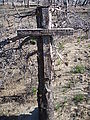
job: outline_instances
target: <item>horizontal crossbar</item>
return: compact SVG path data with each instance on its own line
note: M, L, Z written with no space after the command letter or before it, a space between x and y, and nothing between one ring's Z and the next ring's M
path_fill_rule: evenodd
M67 35L73 35L73 33L74 29L72 28L57 28L47 29L37 28L35 29L18 29L17 31L17 35L20 36L25 36L23 35L28 36L35 36L33 37L38 36L53 36L58 35L62 36Z

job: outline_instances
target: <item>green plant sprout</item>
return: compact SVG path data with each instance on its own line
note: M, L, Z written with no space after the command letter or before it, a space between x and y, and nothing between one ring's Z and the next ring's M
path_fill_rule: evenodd
M75 74L75 73L79 73L83 74L85 71L85 67L82 65L78 65L74 67L71 71L71 72Z
M35 95L36 95L37 91L37 89L38 88L34 87L32 89L32 94Z
M79 94L75 95L73 99L75 103L82 102L84 99L84 95L82 94Z

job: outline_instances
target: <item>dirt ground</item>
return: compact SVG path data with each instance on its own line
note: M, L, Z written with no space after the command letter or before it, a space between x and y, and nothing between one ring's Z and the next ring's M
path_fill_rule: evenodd
M57 120L89 120L90 118L90 39L86 33L81 30L74 31L74 35L70 36L66 36L62 37L58 36L54 37L53 46L53 58L54 68L53 89L54 98L55 118ZM0 120L38 120L38 115L37 94L38 79L37 76L37 56L36 54L30 58L29 57L28 62L26 65L25 56L29 51L36 50L37 48L35 40L34 39L35 44L31 45L30 43L23 46L22 50L13 51L10 59L10 50L6 53L5 57L1 57L0 60ZM24 26L21 28L36 27L36 23L32 22L35 21L35 17L30 18L25 18L23 19L19 22L20 21L12 16L16 14L14 9L7 6L6 7L0 6L0 38L1 40L5 39L10 36L11 37L15 35L16 34L16 30L22 26ZM8 49L13 47L11 46L18 46L20 41L19 40L16 44L12 43L11 45L6 45L2 50L0 47L0 51ZM22 12L22 8L18 8L21 12ZM23 11L28 11L24 7ZM29 20L26 24L27 19ZM8 55L9 53L9 57L7 57Z

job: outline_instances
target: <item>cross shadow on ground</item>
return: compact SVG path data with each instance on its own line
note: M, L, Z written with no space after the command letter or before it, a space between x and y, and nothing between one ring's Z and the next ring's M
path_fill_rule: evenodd
M39 120L38 117L38 108L36 108L31 112L29 113L31 114L24 114L17 116L12 115L14 116L3 116L5 115L1 116L0 115L0 120Z

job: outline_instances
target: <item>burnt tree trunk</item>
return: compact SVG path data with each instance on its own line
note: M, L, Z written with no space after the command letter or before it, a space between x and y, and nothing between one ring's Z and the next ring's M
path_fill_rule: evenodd
M27 0L27 7L29 7L29 0Z
M51 58L50 47L52 39L52 37L50 36L41 36L43 37L38 37L37 43L38 51L38 78L39 82L38 89L37 98L38 96L38 102L39 116L39 120L54 120L54 107L53 103L52 86L52 77L51 79L52 75L52 71L51 73L52 66L52 62ZM46 7L38 7L37 10L37 18L36 16L37 22L37 27L40 28L47 29L49 25L49 14L48 9L50 8Z
M5 1L4 0L3 1L2 0L3 6Z

